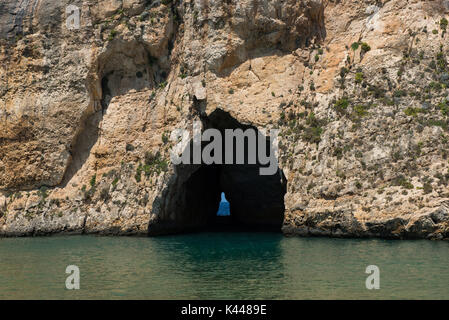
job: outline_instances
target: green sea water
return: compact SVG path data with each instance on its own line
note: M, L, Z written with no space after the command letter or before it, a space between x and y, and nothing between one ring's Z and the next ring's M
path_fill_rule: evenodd
M219 232L148 238L78 236L38 238L12 238L0 239L0 299L407 299L449 299L449 242L328 239L324 238L287 238L275 233L231 233ZM67 265L77 265L80 271L80 290L67 290L65 286ZM380 271L380 290L368 290L364 284L368 276L365 272L367 265L377 265Z

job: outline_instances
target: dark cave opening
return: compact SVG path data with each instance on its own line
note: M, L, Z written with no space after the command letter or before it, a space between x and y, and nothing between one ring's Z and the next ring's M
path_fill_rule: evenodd
M186 182L184 187L186 191L185 206L182 210L182 215L201 229L207 231L249 230L272 231L280 231L283 222L285 206L284 201L285 187L282 182L281 173L270 176L260 176L258 165L206 165L199 168ZM230 216L218 216L217 212L220 205L221 195L224 191L230 206Z
M258 161L254 164L248 161L246 156L243 164L225 164L225 160L219 164L204 164L190 165L182 164L174 167L178 174L178 182L171 193L169 204L165 209L166 217L149 227L149 234L154 235L166 233L177 233L201 231L273 231L280 232L284 218L284 198L287 182L282 170L278 168L273 175L261 175L259 170L262 166ZM228 114L219 110L208 117L205 123L205 128L213 128L222 132L226 129L234 129L238 128L245 130L253 127L242 125ZM221 200L222 192L226 195L230 208L230 216L221 216L217 215ZM249 141L245 140L245 154L247 154ZM266 139L267 145L272 153L270 140Z

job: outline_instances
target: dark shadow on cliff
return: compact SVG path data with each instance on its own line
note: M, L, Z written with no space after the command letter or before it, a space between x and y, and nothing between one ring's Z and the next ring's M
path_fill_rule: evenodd
M65 187L76 173L78 172L86 161L90 154L92 148L98 139L99 131L99 126L103 118L103 111L101 110L87 116L83 122L83 124L79 134L77 136L75 142L72 146L70 150L71 160L66 170L60 186Z
M165 81L168 71L165 67L158 64L158 60L150 56L148 50L143 43L136 41L129 42L118 39L113 41L108 45L108 49L100 55L92 68L94 69L93 73L87 81L88 85L87 91L91 93L90 100L91 104L82 117L80 121L80 127L70 148L71 160L67 167L60 186L65 187L76 173L80 170L89 157L92 148L101 136L101 123L111 101L114 97L126 94L131 90L138 91L156 87L160 83ZM97 87L101 87L101 97L94 97L92 93L99 91Z

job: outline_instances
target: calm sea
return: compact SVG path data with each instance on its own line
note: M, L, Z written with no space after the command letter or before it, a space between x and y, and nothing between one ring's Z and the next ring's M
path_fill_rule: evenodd
M449 242L417 241L358 240L315 238L287 238L275 233L233 233L217 232L150 238L106 237L82 236L35 238L14 238L0 239L0 299L333 299L449 299ZM65 286L67 265L77 265L80 271L80 290L67 290ZM380 290L366 290L365 281L368 276L365 272L367 265L376 265L380 271Z

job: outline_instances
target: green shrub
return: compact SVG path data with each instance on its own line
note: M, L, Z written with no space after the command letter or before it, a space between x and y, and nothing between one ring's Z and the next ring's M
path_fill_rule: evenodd
M369 110L369 106L363 105L357 105L352 109L354 109L354 113L359 117L363 117L369 115L369 112L366 110Z
M335 102L334 105L335 109L339 112L344 112L348 107L350 103L349 99L347 97L343 97Z
M141 182L141 176L143 169L143 167L140 163L139 166L138 166L136 171L135 178L138 183Z
M437 57L437 64L439 68L441 71L445 71L446 69L447 64L446 62L446 58L443 52L441 51L437 54L436 59Z
M440 83L433 81L429 84L429 88L434 90L436 91L440 91L442 89L442 85Z
M404 111L404 112L407 116L411 116L416 117L418 114L423 112L423 110L419 108L409 107L407 107Z
M146 176L150 176L152 173L152 167L150 165L146 164L144 165L143 165L142 169Z
M425 194L431 193L433 190L433 189L430 183L427 182L423 184L423 190Z
M404 90L396 90L393 92L393 96L398 98L402 97L406 97L407 96L407 92Z
M448 116L449 116L449 107L448 103L449 104L448 100L446 100L442 101L439 105L438 103L438 107L443 115Z
M440 28L444 31L446 31L448 24L448 20L446 18L442 18L440 21Z
M165 145L166 144L169 142L169 134L168 132L164 132L162 135L162 141Z
M106 201L109 197L109 187L105 187L101 190L100 194L100 198L104 201Z
M369 85L368 90L375 98L384 98L385 96L385 89L376 85Z
M333 156L337 157L338 160L341 160L343 156L343 149L339 147L335 148L335 149L333 153Z
M402 175L394 179L392 185L395 186L400 186L406 189L414 189L414 188L413 184L409 181L403 176Z
M126 151L131 152L135 150L135 148L132 144L128 143L126 145Z
M147 176L149 176L154 173L158 174L162 172L166 172L168 169L169 163L164 159L158 151L156 154L149 153L151 152L146 152L145 157L145 165L141 167L141 172L144 171Z
M355 42L351 44L351 49L354 51L358 50L360 44L359 42Z
M38 194L42 199L46 199L48 196L48 192L47 194L48 189L49 188L45 186L41 186L37 193L38 193Z
M311 112L308 116L306 120L306 123L307 125L316 127L320 126L321 123L319 119L317 118L313 112Z
M448 123L442 120L439 120L431 119L427 121L426 125L429 126L437 126L443 128L445 130L449 129L448 128Z
M345 67L342 67L340 70L340 76L343 80L345 77L347 73L348 75L349 70Z
M117 34L117 31L113 29L113 30L110 31L108 39L110 41L114 39Z
M361 43L361 48L362 52L366 53L367 52L371 50L371 48L366 42L362 42L364 43Z
M91 187L94 187L96 183L96 174L95 174L91 177L90 182Z
M301 127L303 126L298 126L297 129L303 129L304 131L302 137L303 140L312 143L319 143L321 140L321 135L323 132L322 125L324 125L324 121L319 119L315 117L314 112L310 113L306 120L306 124L309 126L305 128Z
M302 135L303 140L304 140L311 143L319 143L321 140L321 134L323 133L323 129L320 127L308 127L306 128L305 128L303 136Z

